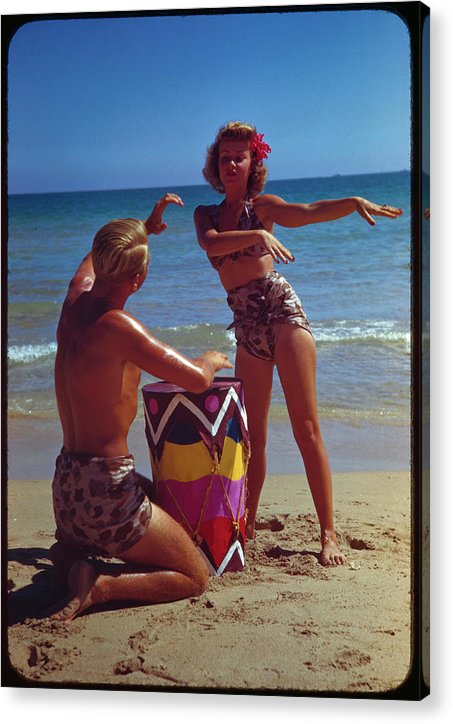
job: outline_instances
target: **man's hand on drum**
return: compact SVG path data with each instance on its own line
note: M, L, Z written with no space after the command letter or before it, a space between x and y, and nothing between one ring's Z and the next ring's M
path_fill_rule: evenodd
M233 366L228 359L226 355L217 351L206 351L201 356L209 360L213 367L215 372L224 369L232 369Z
M167 206L171 203L173 203L179 206L184 206L183 202L179 196L173 193L167 193L157 201L151 213L145 222L144 221L148 235L152 234L157 235L161 233L167 228L167 224L162 220L162 216Z

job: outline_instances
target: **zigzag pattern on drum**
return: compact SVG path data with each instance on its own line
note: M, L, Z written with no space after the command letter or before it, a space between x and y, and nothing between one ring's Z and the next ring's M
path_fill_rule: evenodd
M153 427L146 404L144 406L148 429L154 444L158 445L161 437L165 430L167 424L177 407L181 405L185 407L194 415L198 418L212 437L214 438L227 412L231 401L234 401L244 422L245 427L247 427L247 416L246 411L233 387L231 387L228 392L215 420L212 423L201 410L184 394L176 394L171 401L161 418L156 429Z

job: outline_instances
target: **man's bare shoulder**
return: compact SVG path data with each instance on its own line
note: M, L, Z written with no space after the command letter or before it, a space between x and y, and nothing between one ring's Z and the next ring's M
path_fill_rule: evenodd
M131 362L144 370L163 346L148 329L131 314L123 310L116 309L106 311L90 328L86 337L86 349L95 354L108 355L111 362L118 361L124 361Z
M96 326L101 330L107 333L109 332L116 335L124 335L145 334L151 336L150 333L143 324L127 311L118 309L113 309L105 312L99 319Z
M123 360L133 363L139 368L157 376L165 376L172 362L177 362L180 366L182 357L176 351L158 339L138 320L134 316L123 310L111 310L104 315L100 329L99 340L102 345L105 341L105 346L110 349Z

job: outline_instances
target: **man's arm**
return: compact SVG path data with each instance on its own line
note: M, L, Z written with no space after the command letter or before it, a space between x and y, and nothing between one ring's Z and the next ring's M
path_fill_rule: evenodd
M66 300L71 303L82 293L91 289L95 279L95 275L92 262L91 250L84 258L74 274L69 284Z
M224 368L233 368L225 354L215 351L208 351L203 353L195 359L190 359L168 345L158 340L139 322L131 315L123 310L113 310L104 317L105 330L111 341L111 348L117 351L124 360L132 363L142 370L156 377L178 385L192 392L204 392L211 384L216 372Z
M66 299L71 304L83 291L88 291L92 288L95 278L95 273L93 268L91 250L84 258L70 281ZM165 209L170 203L174 203L183 207L183 201L176 194L168 193L156 202L153 210L144 223L148 234L159 234L168 227L162 220L162 216Z
M184 205L180 197L173 193L167 193L160 199L156 203L151 213L144 222L146 229L148 235L153 234L158 235L167 228L167 224L162 220L162 216L167 206L171 203L181 206Z

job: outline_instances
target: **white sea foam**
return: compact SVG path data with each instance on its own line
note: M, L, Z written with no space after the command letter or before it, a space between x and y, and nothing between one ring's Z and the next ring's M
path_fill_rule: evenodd
M410 353L411 335L410 331L402 329L393 321L389 320L339 320L331 323L323 323L318 326L313 323L313 329L315 337L318 342L329 343L362 343L370 344L375 343L398 344L404 347L406 352Z
M328 322L319 322L313 321L312 326L317 341L334 343L361 342L369 343L375 341L405 344L409 347L411 339L410 331L401 328L400 324L393 320L332 320ZM217 335L226 337L231 343L235 341L234 329L228 330L223 325L206 323L175 326L156 328L156 333L164 336L169 333L179 333L182 337L187 333L191 334L198 333L199 337Z
M25 364L47 358L53 356L56 352L57 346L55 342L52 343L35 345L30 344L26 345L16 345L8 347L8 358L9 362L19 364Z

